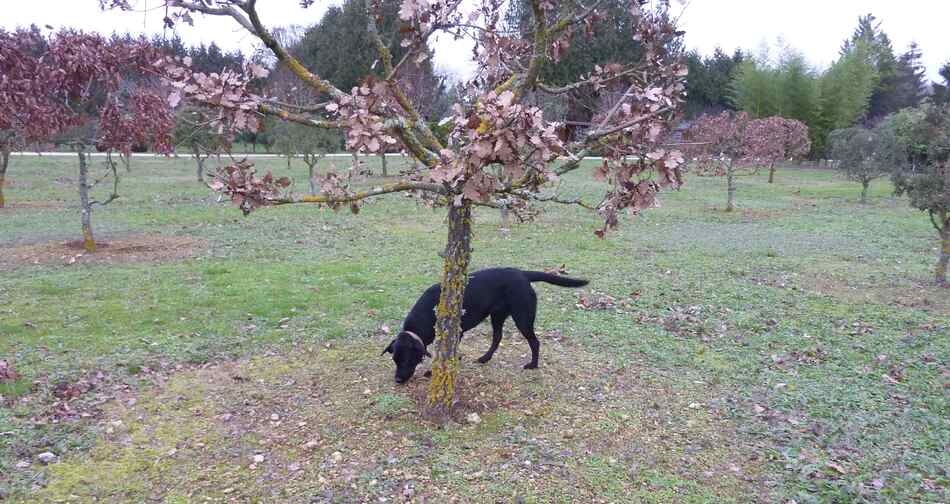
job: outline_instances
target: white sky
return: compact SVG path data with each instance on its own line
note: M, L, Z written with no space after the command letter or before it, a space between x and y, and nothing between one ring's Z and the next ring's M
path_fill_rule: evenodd
M835 59L842 40L851 35L859 16L871 12L883 23L882 27L891 38L897 53L902 53L910 42L915 41L921 46L929 78L936 79L939 66L950 58L950 35L947 23L950 18L950 0L679 0L674 3L674 12L683 10L680 25L686 32L687 45L709 54L718 45L730 53L736 48L756 50L764 43L774 44L779 37L805 54L810 62L821 67L827 66ZM162 0L138 0L138 12L98 11L98 0L29 0L25 2L3 0L4 5L0 26L9 29L34 23L40 26L50 25L56 28L67 26L106 33L112 32L155 33L162 32ZM239 47L248 51L256 41L230 19L197 16L195 27L180 25L176 28L186 43L214 42L225 48ZM309 25L318 21L327 7L340 1L320 0L307 10L299 8L299 0L265 0L259 5L262 21L269 26ZM436 40L436 65L441 70L464 75L471 71L470 53L465 43L448 40Z

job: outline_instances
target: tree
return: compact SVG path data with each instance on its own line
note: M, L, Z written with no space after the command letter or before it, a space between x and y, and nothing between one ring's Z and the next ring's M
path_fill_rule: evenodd
M769 183L774 183L775 163L779 161L794 159L799 159L807 155L811 147L808 127L800 121L776 116L768 118L752 120L746 128L744 142L744 156L758 163L767 164L769 168Z
M318 191L318 181L315 170L318 163L328 154L338 149L341 143L341 136L338 132L331 130L314 129L296 123L280 122L275 125L272 131L275 139L275 148L281 153L288 157L288 165L290 159L295 156L299 156L308 167L308 178L311 195L316 195Z
M705 113L717 113L723 110L730 110L736 108L729 93L729 87L739 67L744 62L744 54L738 50L730 56L717 47L711 57L702 57L695 51L689 53L687 57L689 73L687 77L687 98L686 113L687 117L695 117Z
M43 64L40 57L47 49L47 42L35 26L28 29L21 29L14 32L0 31L0 208L5 206L4 185L11 152L15 147L23 146L50 136L67 126L70 122L65 114L65 105L47 93L37 93L38 82L47 82L54 79L53 68Z
M943 80L943 84L937 83L933 83L933 95L932 99L935 104L939 104L950 103L950 61L948 61L939 69L939 74Z
M556 62L583 25L602 23L596 9L577 6L561 9L549 2L532 0L533 30L529 37L500 30L501 4L488 0L464 20L457 0L430 3L404 0L399 9L399 27L391 42L384 40L373 1L367 0L367 32L376 52L380 74L367 76L350 91L344 91L305 66L274 39L257 14L255 0L165 0L176 16L196 12L229 17L264 42L280 63L305 85L329 97L328 101L304 109L289 110L248 90L249 77L209 75L194 71L179 61L167 58L161 66L173 87L172 102L181 97L215 107L222 121L233 127L258 128L262 114L312 127L346 130L348 149L377 153L388 144L400 144L424 167L394 182L363 191L351 191L346 178L332 172L322 176L319 196L298 196L288 189L289 180L256 175L249 163L239 163L226 169L214 183L247 213L261 206L306 203L357 211L363 199L404 191L448 209L448 237L444 251L429 402L435 407L452 405L459 362L457 347L461 336L460 315L471 257L472 205L496 206L495 197L508 196L527 201L542 199L574 204L579 201L540 195L542 185L578 168L582 160L596 150L605 156L596 173L609 187L597 210L604 220L598 236L617 226L621 212L637 213L655 205L659 190L680 186L682 154L661 144L684 99L686 67L680 56L680 37L664 7L644 7L633 1L624 15L630 18L629 46L645 55L635 67L601 67L583 80L563 86L549 85L539 78L543 65ZM454 105L449 142L439 141L397 80L404 63L421 54L436 31L477 39L478 75L469 85L472 101ZM559 95L584 86L602 86L604 82L623 81L626 91L616 107L575 142L561 141L557 124L546 120L542 110L523 101L534 90ZM509 182L502 184L491 172L500 166ZM405 48L405 57L394 59L391 45ZM130 8L129 0L112 0L105 3ZM267 71L251 65L252 75L263 75ZM549 163L559 157L566 160L555 167Z
M693 172L700 176L722 176L726 178L727 186L727 202L726 211L731 212L735 209L736 177L757 174L757 167L754 163L750 165L749 147L746 136L747 130L752 122L750 115L744 112L734 113L727 110L715 115L703 115L692 124L687 132L687 137L693 145L689 150L696 164Z
M868 128L861 126L856 126L849 128L836 130L830 134L831 155L835 162L835 167L848 179L861 183L862 187L861 198L861 203L867 203L867 195L870 184L874 179L881 177L890 173L896 160L895 155L895 139L890 131L880 128Z
M876 77L874 85L869 96L866 112L868 118L874 121L900 109L899 101L897 97L898 63L889 37L882 29L876 17L869 13L859 18L858 23L850 39L844 41L840 52L842 57L851 54L856 50L862 53L862 57L866 63L870 65ZM850 127L853 123L846 125L840 125L836 128Z
M927 213L941 240L939 256L935 271L935 280L939 285L948 286L947 272L950 261L950 104L926 104L916 109L906 109L887 118L881 125L881 129L889 131L896 142L900 155L892 176L897 196L907 195L911 206Z
M51 139L55 136L65 137L77 152L79 160L78 182L84 248L90 252L96 249L91 222L93 205L105 205L118 197L118 174L115 163L108 157L107 175L95 180L90 179L87 149L92 146L108 151L114 150L129 154L134 146L151 144L161 150L169 149L174 122L167 103L151 80L145 77L162 55L144 39L131 43L116 39L108 40L98 35L63 29L44 40L40 51L23 51L17 33L0 38L0 52L9 57L2 80L16 83L18 95L0 99L16 112L37 122L26 129L28 135L36 139ZM113 179L112 193L106 200L98 201L90 198L89 190L109 176ZM37 109L48 115L37 114Z
M825 150L824 139L828 133L834 130L849 128L867 117L870 109L871 98L880 81L880 75L872 61L873 47L860 39L853 44L849 45L847 50L822 76L819 83L820 103L820 118L818 126L821 152Z
M922 61L922 53L917 43L911 43L907 51L899 57L897 61L892 102L892 113L905 108L918 107L926 94L926 86L925 69Z
M735 109L743 111L754 117L766 117L780 113L780 106L779 99L781 92L777 71L769 65L766 53L757 57L749 57L743 60L736 70L735 77L730 86L730 96Z
M182 107L176 117L176 124L174 132L174 142L176 147L183 146L188 149L197 166L196 177L198 182L204 183L205 163L209 156L230 152L231 142L229 136L216 128L206 114L200 109L192 107Z

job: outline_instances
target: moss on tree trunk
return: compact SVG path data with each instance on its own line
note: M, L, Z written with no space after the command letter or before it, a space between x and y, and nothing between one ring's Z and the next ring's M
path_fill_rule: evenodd
M455 385L460 363L457 352L459 341L461 337L461 315L464 292L468 278L468 270L471 254L471 223L472 215L470 202L466 201L460 206L450 205L448 217L448 237L444 257L443 275L441 282L441 295L436 311L437 318L434 356L432 366L432 375L428 393L428 402L431 408L444 409L451 406L455 392Z

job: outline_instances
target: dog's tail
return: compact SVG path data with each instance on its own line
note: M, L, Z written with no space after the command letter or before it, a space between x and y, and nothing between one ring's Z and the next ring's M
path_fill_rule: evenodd
M543 272L533 271L524 271L525 275L530 282L535 282L540 281L559 286L575 288L584 286L588 284L588 281L584 279L576 279Z

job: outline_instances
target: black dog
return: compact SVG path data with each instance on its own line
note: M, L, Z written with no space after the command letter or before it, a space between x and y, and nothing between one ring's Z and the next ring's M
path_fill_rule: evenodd
M542 272L524 271L512 268L494 268L477 271L471 275L464 294L461 324L463 333L473 328L490 316L493 332L490 349L476 361L483 364L490 360L500 344L504 322L510 315L528 343L532 353L531 360L524 369L537 369L539 356L539 341L533 332L538 298L530 283L540 281L564 287L580 287L588 284L586 280L568 278ZM438 283L426 290L413 307L404 321L402 330L382 353L391 353L396 366L395 381L400 384L408 380L425 356L431 356L426 348L435 338L436 307L439 301L441 291Z

